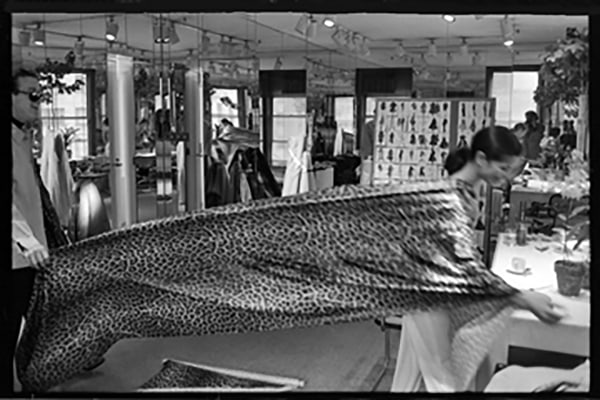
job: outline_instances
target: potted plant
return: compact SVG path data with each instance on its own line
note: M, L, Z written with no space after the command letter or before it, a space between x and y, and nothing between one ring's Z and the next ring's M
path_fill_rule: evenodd
M589 262L588 257L582 257L576 252L582 243L589 238L590 221L588 215L590 209L589 200L589 173L582 154L574 150L569 158L570 164L569 174L563 184L560 192L564 206L558 216L562 223L562 227L565 229L560 250L562 258L556 261L554 266L557 277L559 293L568 296L577 296L582 288L589 288ZM573 247L569 245L574 242Z

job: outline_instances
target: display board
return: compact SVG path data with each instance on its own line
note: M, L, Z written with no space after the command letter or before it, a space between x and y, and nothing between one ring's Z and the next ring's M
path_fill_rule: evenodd
M449 152L454 148L468 145L475 132L494 123L494 107L495 103L493 99L421 99L379 98L376 105L376 123L374 144L372 184L385 184L439 180L447 177L443 166Z

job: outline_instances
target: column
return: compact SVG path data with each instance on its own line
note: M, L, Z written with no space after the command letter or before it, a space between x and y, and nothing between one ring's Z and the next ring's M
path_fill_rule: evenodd
M107 54L107 113L109 124L110 161L110 177L112 221L114 229L128 227L137 221L137 204L135 173L133 161L135 146L135 108L133 78L133 57L116 54Z
M186 146L186 161L185 165L186 187L186 210L191 211L205 209L205 169L206 141L204 137L204 93L203 70L199 67L195 67L186 72L185 77L185 92L184 96L185 126L189 136Z

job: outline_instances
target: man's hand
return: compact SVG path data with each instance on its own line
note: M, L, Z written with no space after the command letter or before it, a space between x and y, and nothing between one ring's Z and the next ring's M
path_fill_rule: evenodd
M43 265L47 263L49 259L49 255L47 250L43 245L38 245L24 252L24 255L29 261L34 268L39 269Z

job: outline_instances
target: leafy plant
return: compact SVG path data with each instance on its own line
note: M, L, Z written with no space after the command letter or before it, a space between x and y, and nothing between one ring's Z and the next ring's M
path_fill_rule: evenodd
M570 172L562 188L560 193L566 205L563 212L558 214L558 218L562 221L562 227L566 229L567 233L564 238L563 251L566 256L570 255L572 251L577 249L583 241L589 239L590 233L590 224L589 217L574 224L574 219L581 216L588 216L590 210L589 197L589 190L590 186L589 175L589 171L581 153L574 150L569 157L570 165ZM567 243L575 238L576 243L572 250L568 248Z
M568 104L577 104L579 95L587 92L589 69L589 43L587 29L580 32L575 28L567 28L566 36L547 48L547 52L544 56L542 65L539 71L540 75L540 84L535 91L534 100L543 107L548 107L560 100Z
M79 90L85 83L83 80L78 79L72 84L66 84L63 80L65 75L73 72L75 64L76 57L73 51L70 51L65 57L63 62L53 61L48 58L45 63L37 67L36 70L40 77L40 81L42 96L42 101L46 103L52 103L54 89L57 89L59 94L70 94Z

